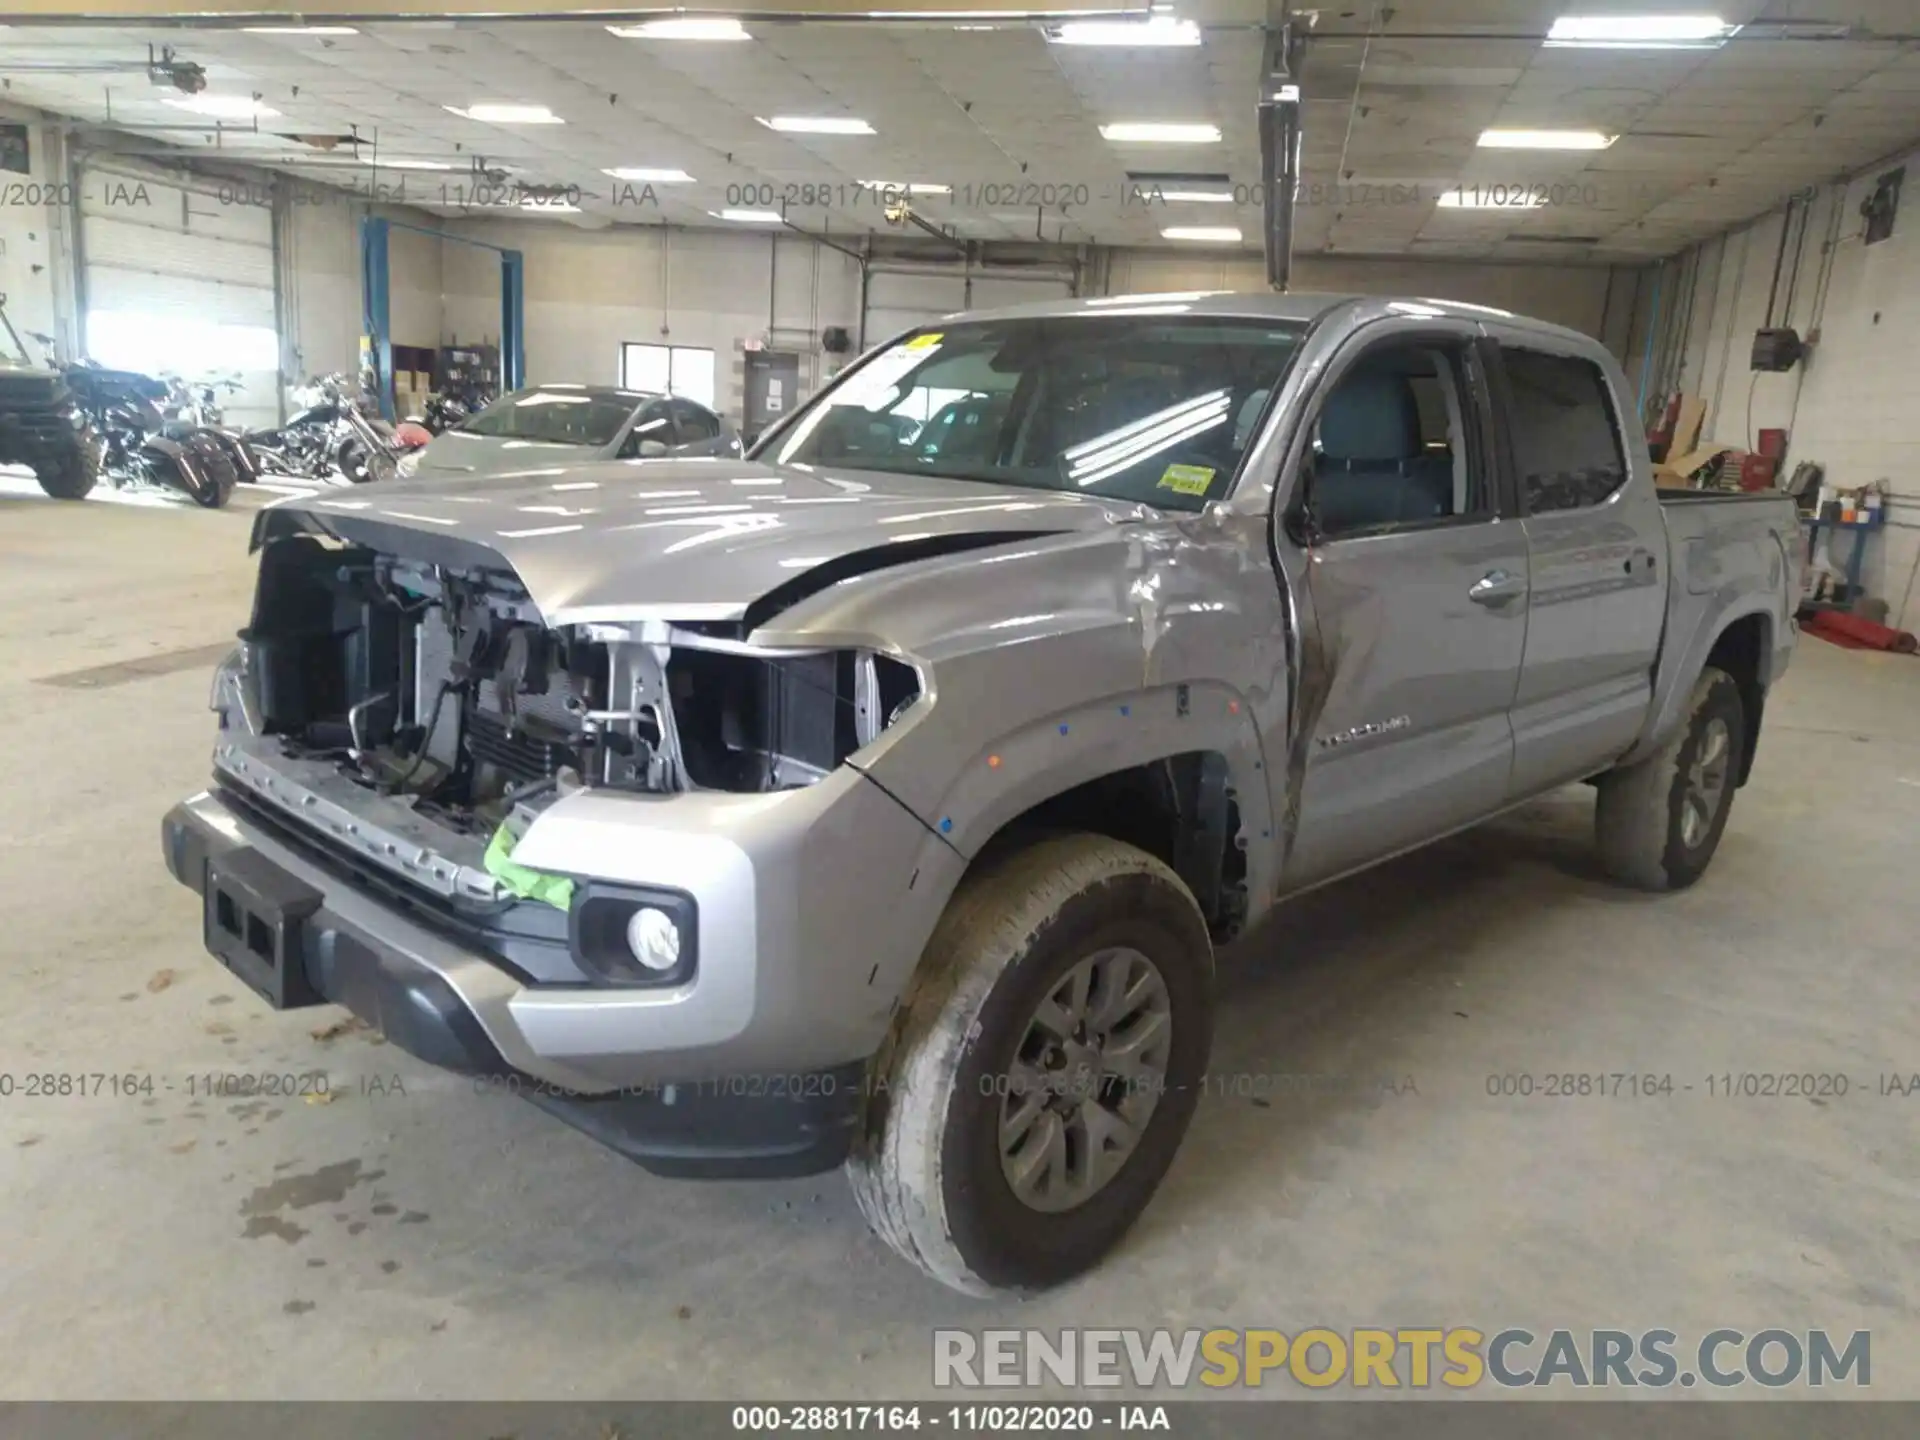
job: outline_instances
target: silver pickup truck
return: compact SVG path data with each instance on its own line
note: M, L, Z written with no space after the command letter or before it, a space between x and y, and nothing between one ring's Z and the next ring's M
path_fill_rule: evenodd
M1655 891L1691 885L1713 857L1794 636L1795 514L1781 496L1660 498L1618 365L1587 337L1489 309L1426 300L1174 293L956 315L875 349L741 459L611 462L283 502L258 517L259 582L251 620L214 682L213 784L167 815L163 847L175 877L201 895L207 948L274 1006L342 1003L419 1057L519 1093L661 1174L792 1175L843 1165L876 1232L938 1279L972 1293L1043 1288L1094 1264L1150 1202L1193 1114L1209 1058L1214 948L1282 900L1579 780L1595 783L1599 859L1620 882Z

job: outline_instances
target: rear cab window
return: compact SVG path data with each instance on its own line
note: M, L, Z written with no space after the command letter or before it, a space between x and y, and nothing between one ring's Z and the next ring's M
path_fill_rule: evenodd
M1524 515L1589 508L1604 501L1623 485L1630 474L1611 394L1603 369L1590 360L1501 342L1500 351L1505 380L1508 431Z

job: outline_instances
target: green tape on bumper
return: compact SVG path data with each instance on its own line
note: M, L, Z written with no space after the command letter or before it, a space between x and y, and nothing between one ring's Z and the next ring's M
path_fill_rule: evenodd
M564 912L570 910L574 884L570 878L543 873L515 863L510 859L516 842L504 822L495 831L484 854L483 864L486 871L500 881L517 896L546 903Z

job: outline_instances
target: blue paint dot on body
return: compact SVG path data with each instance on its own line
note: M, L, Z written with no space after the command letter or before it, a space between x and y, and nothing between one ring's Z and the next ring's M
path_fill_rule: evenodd
M1123 704L1119 708L1119 712L1121 716L1126 717L1130 716L1130 705Z
M1058 728L1059 734L1064 735L1069 734L1069 725L1065 723L1061 723Z
M940 822L940 830L944 833L949 833L952 829L952 821L950 817L943 817Z

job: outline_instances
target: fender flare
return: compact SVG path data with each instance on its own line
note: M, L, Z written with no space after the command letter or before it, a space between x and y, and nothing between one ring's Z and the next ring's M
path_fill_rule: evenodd
M1250 702L1237 691L1216 682L1170 682L1137 692L1104 696L1058 713L1035 718L988 740L959 766L931 812L918 817L970 862L1009 823L1038 805L1094 780L1186 754L1213 753L1224 757L1247 845L1249 894L1269 893L1277 877L1253 873L1277 854L1266 763ZM850 762L886 788L889 753L865 765L857 756Z
M1694 684L1720 640L1734 624L1757 615L1762 619L1765 634L1759 657L1758 685L1763 694L1771 684L1780 619L1762 598L1749 596L1732 602L1696 627L1683 655L1666 674L1656 673L1656 687L1649 722L1636 744L1622 758L1620 764L1630 764L1662 746L1686 717L1686 705Z

